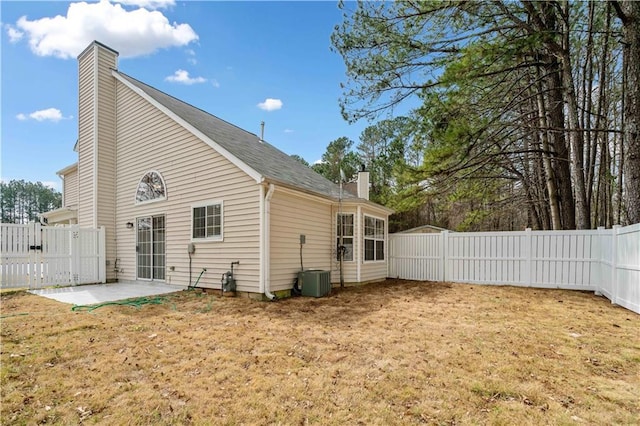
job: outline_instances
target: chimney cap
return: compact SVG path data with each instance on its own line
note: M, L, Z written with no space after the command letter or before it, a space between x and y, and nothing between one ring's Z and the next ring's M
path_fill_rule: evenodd
M94 50L92 49L96 46L109 51L117 57L119 56L119 52L112 48L96 40L94 40L79 54L78 54L77 58L78 60L84 55L88 52Z

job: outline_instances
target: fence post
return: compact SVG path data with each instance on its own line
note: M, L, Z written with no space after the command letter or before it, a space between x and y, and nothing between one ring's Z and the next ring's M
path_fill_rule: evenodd
M445 231L441 231L439 236L438 247L438 266L439 264L438 279L440 281L445 281L445 272L444 255L444 251Z
M525 268L523 276L524 284L529 287L533 285L531 276L532 254L532 228L525 228L525 263L524 268Z
M98 241L98 282L102 283L106 283L106 264L105 241L105 227L103 226L99 228Z
M618 246L617 240L618 232L620 228L620 225L614 225L612 229L612 283L612 291L611 304L617 304L618 289L617 282L617 244Z
M603 296L601 291L603 279L602 280L603 272L602 274L603 265L603 261L602 238L605 232L605 229L602 225L597 228L597 234L596 245L597 249L596 251L597 261L595 283L594 283L596 288L594 294L597 296Z
M41 224L38 222L30 222L28 225L28 232L32 233L28 239L28 248L29 258L28 263L29 285L29 289L40 288L40 264L39 266L40 256L37 246L41 245Z
M441 262L441 273L442 281L448 281L449 277L449 272L447 266L448 241L449 231L445 230L441 232L441 256L440 254Z
M70 231L68 235L70 247L70 280L72 285L78 285L80 281L80 230L79 225L70 225Z

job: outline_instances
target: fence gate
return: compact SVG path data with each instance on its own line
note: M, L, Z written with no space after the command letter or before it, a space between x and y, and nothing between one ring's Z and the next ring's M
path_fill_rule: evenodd
M76 225L60 227L46 227L37 222L27 224L0 224L0 288L18 288L27 287L32 289L55 285L71 285L100 282L104 282L104 229L83 229Z

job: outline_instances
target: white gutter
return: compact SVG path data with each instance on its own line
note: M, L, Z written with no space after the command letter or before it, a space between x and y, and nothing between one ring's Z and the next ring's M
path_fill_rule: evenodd
M260 261L261 265L260 272L260 292L265 294L266 297L271 300L277 300L276 296L270 292L270 201L275 190L275 184L269 184L269 189L265 195L265 188L262 184L260 187L260 216L261 230L262 232L260 240Z

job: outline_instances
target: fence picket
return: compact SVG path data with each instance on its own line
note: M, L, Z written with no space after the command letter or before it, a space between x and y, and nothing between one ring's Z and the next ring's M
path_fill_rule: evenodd
M390 243L389 268L391 277L417 280L524 286L581 290L589 290L603 295L615 303L640 314L640 223L622 228L570 231L533 231L529 228L523 232L453 233L446 231L436 234L393 234L389 236Z
M76 225L59 227L47 227L35 222L28 224L0 224L0 288L14 288L27 287L31 289L54 285L70 285L105 282L104 229L85 229Z

